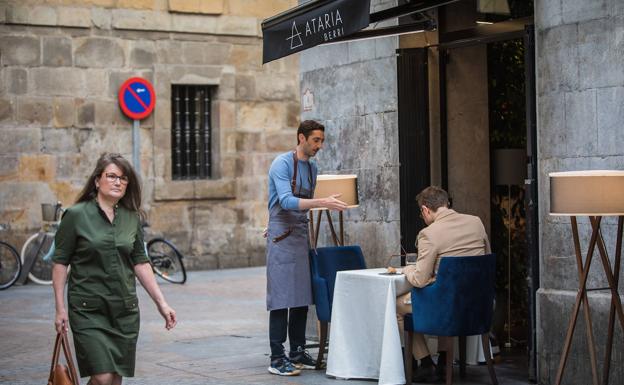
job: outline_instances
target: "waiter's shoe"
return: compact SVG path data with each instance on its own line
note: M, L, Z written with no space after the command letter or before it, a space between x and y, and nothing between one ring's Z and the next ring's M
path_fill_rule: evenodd
M297 351L293 352L290 352L290 360L297 369L315 369L317 364L315 360L310 356L308 352L301 347L298 347Z
M300 374L300 370L294 367L294 366L286 357L282 357L275 360L272 360L270 365L267 370L272 374L283 376L295 376Z

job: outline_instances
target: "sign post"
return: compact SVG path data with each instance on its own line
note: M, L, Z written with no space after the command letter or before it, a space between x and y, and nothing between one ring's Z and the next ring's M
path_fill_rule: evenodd
M154 108L156 99L153 87L145 78L134 77L125 81L120 88L118 96L120 106L124 114L133 120L133 163L136 173L141 177L140 154L140 121L150 115Z

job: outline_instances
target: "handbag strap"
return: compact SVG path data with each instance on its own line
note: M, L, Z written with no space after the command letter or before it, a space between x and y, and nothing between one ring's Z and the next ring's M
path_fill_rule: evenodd
M54 373L54 369L57 364L59 359L60 347L61 333L57 333L52 358L50 372L48 382L49 384L52 383Z
M71 378L72 384L76 385L80 385L76 369L74 364L72 355L68 340L66 333L57 333L53 354L48 382L51 383L53 379L54 374L54 370L58 363L60 356L60 351L62 347L69 370L69 374Z
M80 385L79 379L74 363L72 354L67 335L66 333L61 333L62 337L61 342L70 374L72 378L73 385Z

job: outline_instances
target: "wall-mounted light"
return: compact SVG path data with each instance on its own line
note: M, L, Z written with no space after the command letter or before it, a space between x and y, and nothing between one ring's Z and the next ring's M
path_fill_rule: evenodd
M477 0L477 8L478 12L483 13L510 15L510 8L507 0Z

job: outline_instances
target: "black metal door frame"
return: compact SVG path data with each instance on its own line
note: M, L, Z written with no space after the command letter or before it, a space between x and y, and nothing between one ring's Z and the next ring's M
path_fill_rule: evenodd
M400 219L401 245L406 252L411 253L416 251L415 243L417 234L424 226L415 197L421 190L430 185L431 181L430 172L430 158L428 60L428 48L397 49L398 120L399 147L400 205ZM400 263L405 264L405 256Z
M530 324L528 340L529 364L529 380L537 381L537 364L536 335L537 327L536 312L537 308L536 293L540 286L539 277L539 233L538 210L537 161L536 100L535 52L534 25L527 25L525 29L524 39L525 51L525 78L527 146L527 178L525 182L525 196L527 239L527 248L529 258L528 289L529 320Z

